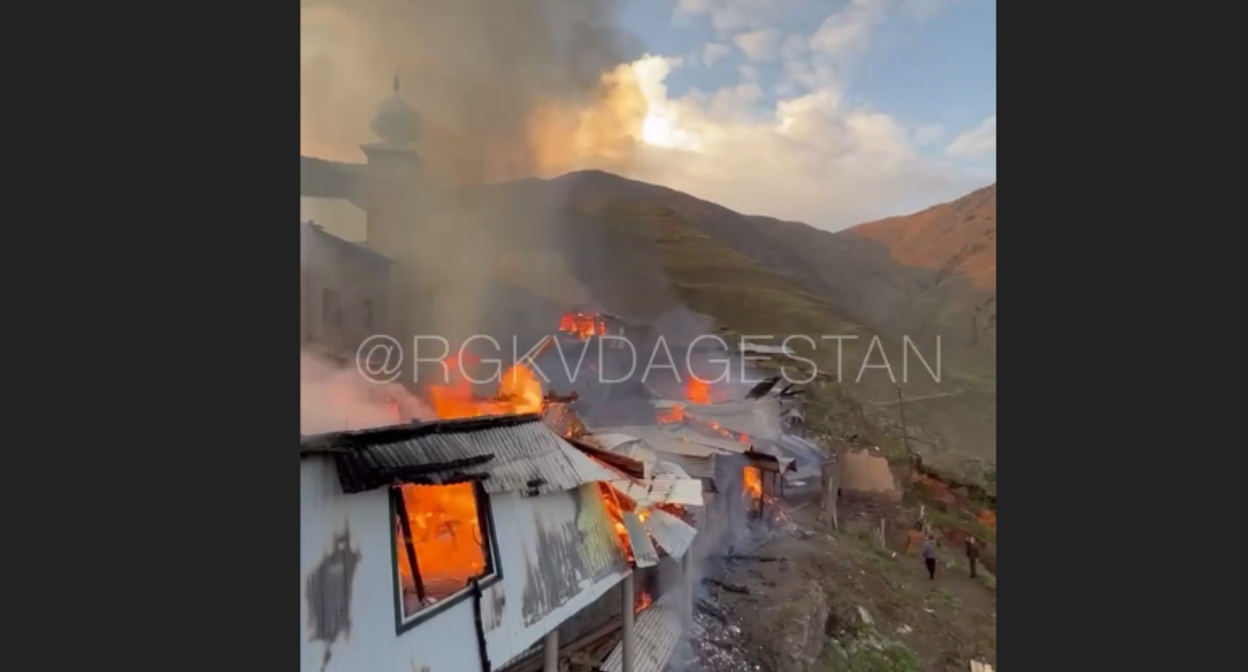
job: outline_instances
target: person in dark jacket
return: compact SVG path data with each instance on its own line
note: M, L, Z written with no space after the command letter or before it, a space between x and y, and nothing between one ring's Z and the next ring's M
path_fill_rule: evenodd
M935 550L935 541L934 536L929 535L926 540L923 547L923 556L925 564L929 574L929 580L934 580L937 566L937 560Z
M970 577L974 579L977 575L977 564L979 557L979 544L977 539L972 535L968 535L965 541L966 549L966 554L969 562L970 572Z

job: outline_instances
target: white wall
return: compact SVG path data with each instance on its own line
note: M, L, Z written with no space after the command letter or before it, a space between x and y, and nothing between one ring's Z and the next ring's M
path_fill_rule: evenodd
M496 495L491 499L503 578L502 584L493 588L504 590L502 619L493 613L493 605L500 603L488 595L483 598L483 620L487 627L486 638L488 655L493 669L498 669L525 651L564 621L592 603L627 575L628 567L622 556L599 559L602 564L618 565L595 581L591 576L572 577L573 567L563 565L565 576L579 584L579 592L561 605L544 605L545 615L529 625L524 624L525 586L541 580L538 554L554 552L540 546L538 530L543 527L551 534L556 534L570 522L574 528L584 528L585 523L576 521L584 507L576 504L574 492L562 492L539 497L526 498L515 492ZM596 485L585 486L585 496L597 498ZM572 547L582 549L585 545L574 541Z
M302 672L321 672L326 643L314 640L309 623L308 579L335 548L335 539L349 533L350 550L359 554L346 613L350 618L350 637L339 636L330 647L331 659L324 672L477 672L481 669L471 598L463 600L396 636L393 550L388 495L384 489L361 494L342 495L332 460L324 458L301 459L301 578ZM597 492L592 485L583 487L582 493L566 492L526 499L513 492L490 497L502 580L486 587L480 600L490 666L497 671L623 579L629 569L608 520L599 520ZM563 553L575 553L579 561L552 560L551 539Z
M320 458L301 459L301 608L302 644L300 669L304 672L414 672L477 672L480 668L471 599L461 601L402 634L396 636L394 570L388 495L384 489L360 494L342 495L332 460ZM353 578L351 599L347 609L351 625L349 637L340 636L330 647L331 657L323 669L325 642L313 641L309 625L309 605L307 581L334 546L335 535L349 534L351 549L360 554Z

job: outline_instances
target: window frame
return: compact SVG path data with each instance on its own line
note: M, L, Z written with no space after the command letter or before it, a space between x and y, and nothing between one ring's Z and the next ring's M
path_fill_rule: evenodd
M401 547L398 540L402 532L402 517L406 512L406 504L402 495L402 486L426 486L455 485L467 482L472 483L480 529L484 530L487 542L483 545L485 553L485 566L482 574L477 577L479 587L483 589L502 579L502 571L498 561L498 544L494 529L491 501L478 479L468 479L437 483L404 482L388 488L392 573L396 635L400 635L472 596L471 582L461 589L435 604L417 611L408 617L404 613L404 596L399 561L399 552L408 554L409 562L416 559L415 546L405 543ZM419 592L422 584L418 563L413 569L413 575Z
M322 303L321 316L324 324L331 327L342 327L342 301L341 292L338 288L332 287L324 287L322 290Z

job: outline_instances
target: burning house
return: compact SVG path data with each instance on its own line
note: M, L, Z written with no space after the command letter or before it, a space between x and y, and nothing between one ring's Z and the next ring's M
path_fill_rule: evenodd
M581 340L588 340L595 336L612 335L621 337L625 335L624 321L617 316L596 310L588 306L576 306L563 315L558 326L559 333Z
M304 581L301 614L305 629L301 668L305 670L404 670L444 671L520 669L535 658L566 657L581 638L562 647L559 632L598 630L603 656L616 655L619 670L642 672L632 662L666 655L636 636L635 610L650 607L651 595L639 600L633 584L633 571L684 557L697 531L680 519L683 507L701 505L700 486L691 492L688 479L660 473L643 482L588 456L561 439L534 413L402 425L304 437L301 443L301 570ZM615 614L617 646L601 634L604 617L608 626ZM665 604L688 604L677 589ZM676 639L667 636L667 656Z

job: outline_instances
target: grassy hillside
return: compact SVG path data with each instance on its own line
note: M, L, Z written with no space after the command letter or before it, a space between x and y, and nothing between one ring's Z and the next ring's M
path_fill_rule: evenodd
M803 224L762 217L751 218L790 250L806 259L818 260L816 285L841 308L864 324L899 339L903 335L931 340L938 333L951 353L956 354L964 374L990 382L986 389L995 389L996 337L996 185L992 185L952 202L934 206L918 213L876 221L833 234Z

